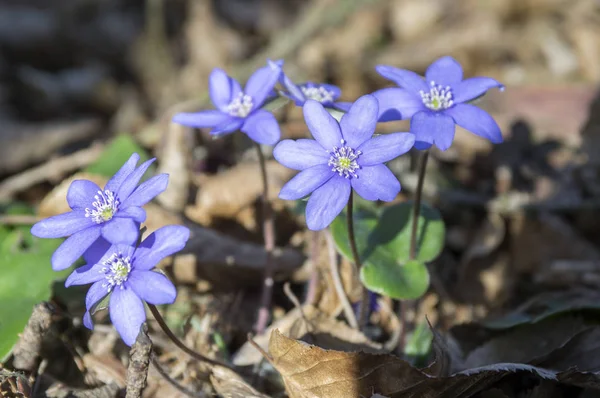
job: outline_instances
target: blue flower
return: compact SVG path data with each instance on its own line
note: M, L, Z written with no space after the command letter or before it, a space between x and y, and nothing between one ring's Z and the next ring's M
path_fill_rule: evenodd
M92 284L86 296L86 312L84 316L84 326L93 329L91 313L98 303L110 294L108 307L111 320L124 342L130 346L135 342L141 325L146 319L144 302L156 305L170 304L174 302L177 294L174 284L162 274L151 270L163 259L181 250L185 245L189 237L189 230L182 226L167 226L159 229L150 235L136 248L132 245L110 245L101 239L84 254L87 264L75 270L66 280L65 286Z
M279 81L284 88L280 93L284 96L294 101L297 106L303 106L308 99L314 100L329 108L337 107L335 102L341 95L341 90L336 86L328 84L322 84L310 82L306 82L301 84L296 84L282 71ZM268 60L269 65L281 68L283 67L283 60L274 61ZM342 109L346 111L348 109Z
M401 189L399 181L383 163L393 159L410 150L414 143L414 136L409 133L396 133L377 136L372 138L376 127L378 112L377 100L372 95L365 95L356 101L338 123L324 108L321 104L313 100L307 100L303 108L305 121L315 140L306 139L281 141L274 149L274 158L286 167L301 171L282 188L279 197L288 200L300 199L312 193L306 207L306 219L309 230L319 230L327 227L342 210L347 203L353 188L363 199L374 200L392 201Z
M67 195L67 200L72 211L45 219L32 226L31 233L39 238L58 238L70 236L57 248L52 257L52 268L57 271L64 270L73 264L100 236L113 244L132 244L138 240L139 224L145 221L146 214L142 206L166 189L168 182L168 174L162 174L151 178L138 186L138 182L155 159L148 160L136 169L136 165L139 160L139 154L133 154L115 175L107 183L102 190L94 183L87 180L76 180L71 183Z
M411 118L411 131L416 136L415 149L426 149L435 144L440 150L447 150L451 145L454 137L456 124L494 143L499 143L503 140L499 126L488 113L475 106L465 103L485 94L490 89L495 87L502 90L504 86L496 80L486 77L476 77L463 80L463 69L453 57L445 56L435 61L426 69L425 80L414 72L383 65L376 66L377 73L394 82L403 88L386 88L372 93L379 100L379 122Z
M270 64L257 70L249 79L243 92L239 83L228 75L222 70L217 68L213 70L209 78L209 93L216 110L206 110L194 113L181 113L174 116L173 121L183 125L199 128L211 128L210 134L221 135L231 133L240 130L248 135L251 139L260 144L274 145L280 138L280 129L275 117L267 111L260 108L271 93L281 74L281 69L275 62Z

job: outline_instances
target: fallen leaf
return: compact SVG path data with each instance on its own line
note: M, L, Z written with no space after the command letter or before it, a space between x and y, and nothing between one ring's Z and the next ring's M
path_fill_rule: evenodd
M187 206L185 210L186 216L200 224L207 226L211 224L214 219L235 219L250 230L257 228L253 212L243 212L251 207L262 194L262 184L259 164L255 162L242 162L227 170L212 176L204 176L200 178L199 188L194 205ZM294 172L274 161L267 161L267 172L269 187L269 200L278 201L278 194L284 184L290 179Z

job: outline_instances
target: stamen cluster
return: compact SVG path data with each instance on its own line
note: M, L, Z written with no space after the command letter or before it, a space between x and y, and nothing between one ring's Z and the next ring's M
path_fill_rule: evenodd
M346 141L342 138L341 143L341 147L334 147L327 165L332 167L332 171L337 172L339 175L349 179L352 178L358 178L356 172L360 167L356 160L362 153L361 151L357 151L346 145Z
M439 110L446 109L454 105L453 94L450 86L446 86L444 87L432 81L430 83L431 88L429 92L427 93L422 90L419 93L424 105L428 108L435 111Z
M92 202L93 209L85 208L85 217L91 217L96 224L100 224L112 219L117 210L120 203L112 191L108 190L103 191L99 190L97 195L93 196L96 201Z
M251 112L253 108L253 102L252 97L248 95L241 92L231 102L227 107L227 111L231 116L243 118L247 117Z
M322 86L314 87L300 86L302 92L307 99L311 99L317 101L321 103L328 103L334 101L334 93L328 90Z
M131 262L129 257L125 257L120 253L113 253L107 260L103 262L104 267L99 271L105 274L104 278L106 281L102 286L107 288L108 293L116 286L122 286L124 282L126 282L131 271Z

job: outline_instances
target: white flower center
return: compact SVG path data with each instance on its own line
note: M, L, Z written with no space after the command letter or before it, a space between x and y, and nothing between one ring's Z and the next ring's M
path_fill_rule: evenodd
M102 285L109 292L116 286L121 286L126 282L131 271L130 257L123 257L122 253L113 253L110 258L103 262L104 267L102 268L100 272L105 274L105 278L106 282Z
M231 116L244 118L248 116L252 110L253 104L252 97L241 92L231 101L231 102L227 107L227 111Z
M111 220L118 209L120 203L111 190L100 191L94 197L95 201L92 203L93 209L85 208L85 217L91 217L94 222L98 224Z
M361 151L356 151L348 146L346 145L346 141L342 139L341 142L341 147L335 146L331 152L329 152L331 155L327 165L332 167L332 171L337 172L339 175L349 179L352 178L358 178L356 172L360 167L356 160L362 153Z
M314 87L300 86L301 90L307 99L311 99L317 101L321 103L332 102L334 101L334 92L327 90L324 86Z
M420 93L423 104L428 108L435 111L440 110L446 109L454 105L453 94L450 86L442 87L440 84L436 85L434 81L431 81L430 84L431 87L428 93L427 93L422 90L418 93Z

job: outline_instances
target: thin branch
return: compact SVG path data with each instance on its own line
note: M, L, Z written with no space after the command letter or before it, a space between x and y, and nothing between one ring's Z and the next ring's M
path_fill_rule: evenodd
M53 159L41 165L27 170L21 173L8 178L0 184L0 201L10 199L16 194L34 185L54 178L61 177L72 172L88 165L98 159L105 147L100 144L95 144L87 148L71 154Z
M154 353L151 358L152 364L160 375L170 384L179 391L184 394L194 398L206 398L207 395L201 392L197 393L190 390L171 377L169 375L162 367L158 361Z
M229 365L214 359L209 358L187 347L171 330L168 326L158 310L155 305L148 304L149 309L163 331L173 342L179 348L193 358L200 361L208 363L208 364L222 366L234 370L232 366Z

